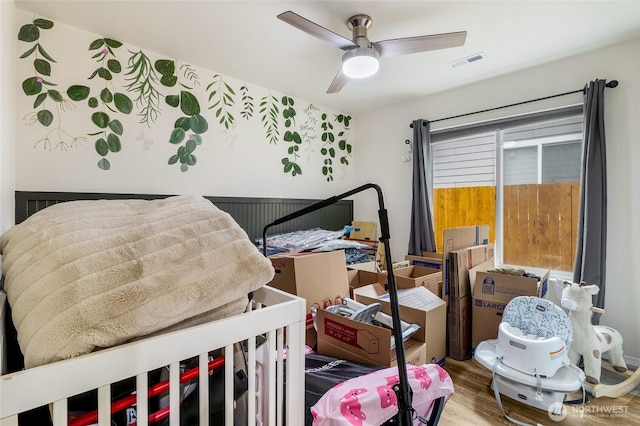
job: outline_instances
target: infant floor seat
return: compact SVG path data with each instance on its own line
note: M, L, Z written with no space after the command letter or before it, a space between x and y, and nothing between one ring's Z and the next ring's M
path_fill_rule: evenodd
M502 409L499 394L504 395L540 409L548 410L553 403L562 403L566 392L572 392L580 389L585 377L583 371L569 362L568 349L572 341L572 328L571 321L563 310L548 300L531 296L520 296L511 300L504 309L502 321L499 326L498 339L487 340L479 343L475 350L474 356L479 363L493 372L492 386L498 403ZM509 420L514 421L504 414Z

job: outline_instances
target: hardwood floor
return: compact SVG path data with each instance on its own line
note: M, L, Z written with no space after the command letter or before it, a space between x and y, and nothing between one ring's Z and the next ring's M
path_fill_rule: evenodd
M444 368L452 378L455 390L455 394L449 399L444 408L440 421L438 426L487 425L514 425L504 417L497 404L490 386L491 378L491 372L474 360L466 361L457 361L447 357ZM507 414L518 421L535 425L578 425L582 426L617 425L640 425L640 397L629 394L617 399L607 398L591 399L585 406L579 405L564 405L567 409L566 417L561 421L552 420L547 412L505 397L501 398ZM581 393L568 395L568 399L581 398Z

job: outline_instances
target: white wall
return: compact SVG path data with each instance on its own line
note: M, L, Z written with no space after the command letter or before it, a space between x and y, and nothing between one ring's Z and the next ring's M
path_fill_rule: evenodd
M15 178L14 157L15 135L15 57L13 53L15 49L15 34L14 27L16 11L14 2L0 1L0 41L1 45L0 54L0 97L0 234L14 223L14 202Z
M169 88L156 84L162 92L160 117L148 126L137 122L136 107L129 116L104 110L123 123L122 152L107 154L112 167L108 171L100 170L96 165L100 157L93 148L97 136L86 136L99 129L90 121L91 114L102 108L90 109L85 101L75 102L72 109L64 111L56 110L56 104L48 98L45 102L54 115L53 123L47 127L37 123L28 125L29 114L33 114L34 96L26 96L21 87L24 79L34 76L33 56L13 61L17 69L17 79L6 93L16 93L18 138L15 142L16 186L18 190L192 194L223 196L323 198L353 187L353 162L348 166L340 166L339 157L334 160L334 181L328 183L321 170L326 157L321 154L321 114L326 112L332 121L338 112L319 106L308 116L304 112L310 105L302 99L295 99L296 117L295 129L302 133L301 127L308 118L315 120L315 139L301 143L299 162L303 174L294 177L283 172L282 158L289 156L287 149L293 144L282 141L286 129L282 115L283 106L279 105L279 141L273 145L267 140L259 113L261 98L274 95L279 102L283 94L226 76L221 78L235 90L234 105L229 108L235 119L234 125L227 128L219 124L215 109L210 109L208 84L214 81L215 70L202 69L195 64L189 64L198 74L198 82L181 78L194 88L192 93L198 97L202 114L210 125L203 135L203 144L196 149L197 164L184 173L179 170L179 165L167 165L169 157L176 153L177 146L168 143L174 121L184 113L165 104L164 95L179 93L180 87ZM54 28L40 31L39 42L57 62L51 64L51 75L44 78L58 85L54 87L64 93L71 84L81 84L90 87L95 97L105 85L105 80L87 78L102 64L92 57L98 50L88 50L91 41L105 36L91 33L54 21ZM118 40L125 45L113 51L122 66L122 72L115 75L108 87L114 92L119 91L134 99L135 93L125 91L127 64L131 52L142 50L153 61L165 58L139 47L128 45L126 40ZM253 117L247 120L241 117L241 89L243 85L248 86L254 102ZM32 21L33 14L17 9L16 29ZM16 59L35 44L17 40L14 50ZM346 135L349 143L354 143L353 121ZM72 144L75 137L86 137L82 144ZM16 40L17 30L2 39ZM335 133L345 128L334 122ZM48 137L50 145L45 145L42 140ZM109 34L111 38L117 39L117 34Z
M392 255L394 260L403 260L407 250L410 226L411 186L412 165L401 160L405 153L404 140L413 136L409 125L414 119L423 118L432 120L580 89L588 82L597 78L620 81L616 89L607 89L605 98L608 177L608 228L606 312L601 322L618 329L625 338L624 350L627 355L640 361L640 282L633 268L640 253L640 225L637 217L640 206L640 169L638 162L640 155L640 39L610 47L453 90L435 94L410 103L401 104L357 116L359 156L356 181L374 181L382 187L390 217ZM511 115L564 105L582 103L582 96L577 94L503 110L434 124L433 129L473 122L504 115ZM376 220L377 206L374 199L359 197L355 203L355 215L360 220Z

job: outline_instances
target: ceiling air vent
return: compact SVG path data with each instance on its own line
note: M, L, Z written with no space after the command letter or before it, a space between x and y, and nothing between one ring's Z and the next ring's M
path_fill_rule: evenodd
M485 54L483 52L479 52L479 53L474 54L462 59L457 60L452 62L450 62L447 64L453 68L457 68L464 65L481 60L485 58Z

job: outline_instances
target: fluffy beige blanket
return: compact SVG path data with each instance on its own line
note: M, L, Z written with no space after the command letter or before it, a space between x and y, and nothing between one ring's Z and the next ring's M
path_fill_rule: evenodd
M26 368L76 356L165 330L204 322L218 317L242 313L249 293L268 283L274 274L270 261L262 256L243 230L231 217L201 196L177 196L159 200L109 200L65 202L45 208L22 223L13 227L0 237L0 251L6 290Z

